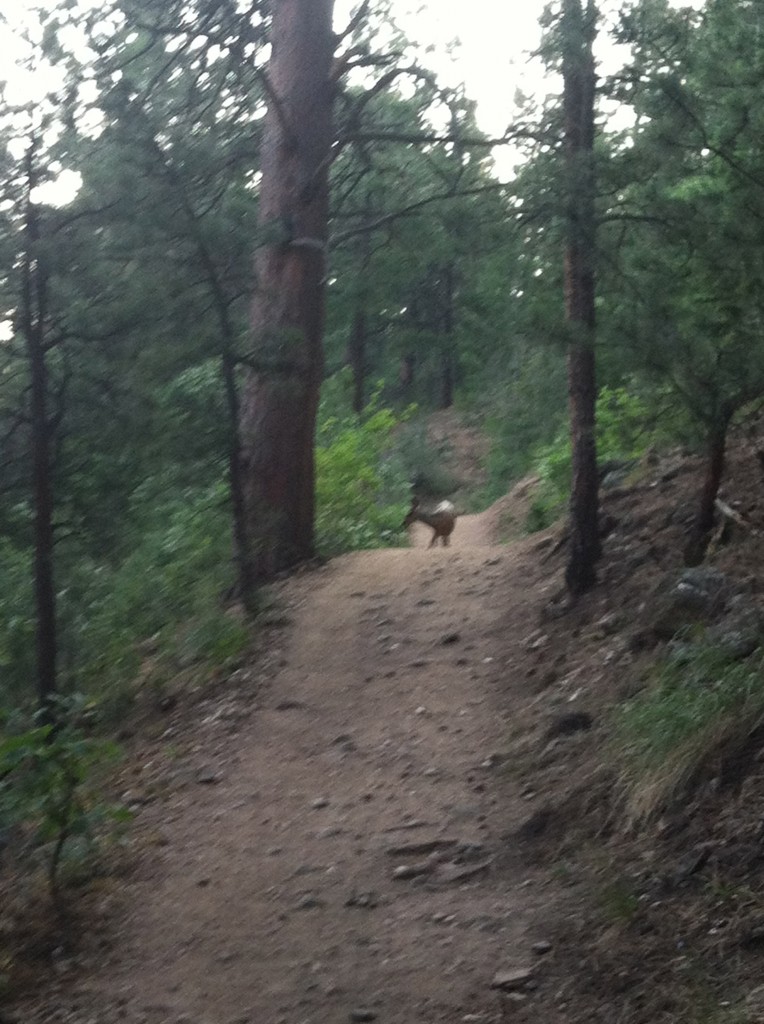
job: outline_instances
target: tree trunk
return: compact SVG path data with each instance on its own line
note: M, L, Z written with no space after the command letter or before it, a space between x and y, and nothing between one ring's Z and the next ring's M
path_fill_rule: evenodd
M413 386L415 378L416 358L414 354L410 353L401 357L399 368L399 382L402 393L405 395Z
M22 259L21 324L30 375L30 420L32 455L32 497L34 520L34 586L36 626L37 691L39 705L47 720L53 719L52 701L57 689L57 657L56 602L54 582L54 498L52 474L51 421L48 410L48 369L46 360L45 323L47 312L47 283L40 250L40 228L38 210L32 198L37 179L35 164L36 143L32 142L27 155L26 172L25 252Z
M724 470L727 432L731 416L725 414L721 419L709 432L707 450L708 454L705 475L700 495L696 515L684 553L685 565L694 566L701 564L704 560L714 522L715 504Z
M242 460L254 579L262 581L314 554L314 452L315 424L322 376L325 291L325 256L328 222L328 177L332 140L333 86L330 73L333 51L332 16L333 0L280 0L272 5L272 56L267 75L268 106L263 141L259 225L262 242L256 261L256 290L250 317L255 360L244 390L242 405Z
M353 317L348 348L348 361L352 370L353 384L352 407L355 413L360 414L363 410L365 403L366 342L366 326L367 320L366 313L362 308L358 308Z
M228 431L228 450L227 454L229 485L231 498L234 558L238 588L245 607L254 612L256 603L256 589L248 533L244 484L242 470L242 451L239 430L239 400L236 379L236 360L231 350L226 347L221 356L221 370L229 418Z
M454 322L455 318L454 309L454 274L453 265L449 264L444 268L443 277L444 288L442 322L440 399L439 404L440 409L448 409L453 405L454 393L454 365L453 348Z
M566 166L568 181L568 236L564 268L566 317L570 333L568 353L568 385L572 455L572 478L570 512L571 543L566 574L567 589L575 595L585 592L596 583L595 565L601 554L598 525L598 483L595 430L596 385L594 344L595 330L595 269L596 247L594 156L594 104L596 79L593 50L597 14L594 4L589 1L585 15L580 0L565 0L563 11L563 62Z

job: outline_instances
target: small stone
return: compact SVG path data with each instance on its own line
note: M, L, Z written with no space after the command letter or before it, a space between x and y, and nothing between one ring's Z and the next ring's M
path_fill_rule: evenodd
M461 638L460 634L455 631L444 634L441 638L439 642L443 645L450 645L459 642Z
M309 893L302 896L297 903L297 910L304 910L317 909L325 906L325 902L319 897Z
M198 784L208 785L217 784L220 780L221 776L210 768L202 768L197 771L196 780Z
M406 865L401 865L394 869L392 877L396 880L407 880L429 874L434 870L435 865L429 862L421 862L421 863Z
M297 700L287 698L281 701L276 705L275 710L281 712L292 710L299 710L304 709L305 705L301 702Z
M590 730L593 724L593 719L592 715L586 712L567 712L562 714L550 725L545 734L546 739L550 739L555 737L571 735L576 732Z
M329 806L330 800L326 797L318 797L312 801L311 807L314 809L322 809Z
M367 1008L356 1008L350 1011L349 1018L353 1024L363 1024L363 1022L370 1022L376 1020L378 1015L375 1011Z
M544 940L533 943L531 948L534 954L541 956L551 952L553 947L551 942Z
M494 976L491 983L492 988L500 989L507 992L513 992L525 988L532 979L534 973L532 968L517 968L515 969L498 971Z

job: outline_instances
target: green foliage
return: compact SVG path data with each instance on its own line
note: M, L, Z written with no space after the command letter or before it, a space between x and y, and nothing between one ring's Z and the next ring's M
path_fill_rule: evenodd
M31 553L16 547L7 539L0 542L0 576L3 580L3 585L0 589L0 708L17 705L28 694L35 669L35 633L32 606L32 576Z
M641 458L650 445L665 441L665 433L655 421L648 403L641 395L632 393L625 388L603 387L599 392L597 410L597 450L599 463L614 459L628 461ZM561 432L552 443L538 448L534 468L539 478L539 487L528 517L527 527L531 532L546 528L562 514L568 499L572 467L569 434Z
M512 358L503 362L497 356L490 362L491 378L486 381L481 397L482 406L486 411L486 429L493 439L488 459L489 483L483 498L486 505L506 493L512 483L534 468L534 462L543 447L552 443L564 423L566 410L566 389L564 360L559 350L550 346L518 344Z
M316 529L319 550L326 554L395 544L400 535L400 523L405 513L408 487L402 462L395 449L394 432L402 420L389 409L379 407L378 393L360 417L338 411L338 398L343 386L343 374L326 389L320 414L316 454L316 496L317 500Z
M446 465L445 459L448 449L447 443L438 449L428 438L425 422L407 422L398 433L397 442L401 460L405 468L406 476L414 492L420 497L433 500L447 497L459 488L461 483Z
M744 660L737 659L702 636L698 641L677 643L656 667L654 683L622 707L617 716L615 751L630 812L638 817L653 813L679 794L704 762L724 743L749 736L751 728L764 717L764 654L760 649Z
M223 484L158 497L159 481L148 480L134 500L144 513L135 515L141 524L132 552L114 569L82 559L73 569L68 599L62 602L62 617L66 624L65 642L69 645L78 687L93 695L117 697L138 672L142 657L141 643L151 637L151 649L175 667L197 661L218 664L240 652L248 640L247 626L223 608L220 598L232 581L230 518Z
M31 837L33 844L45 851L48 877L52 892L56 891L59 867L67 842L79 837L92 847L98 830L108 823L113 825L127 821L130 816L126 809L105 804L97 792L96 784L104 767L116 758L119 749L110 742L88 736L75 722L85 707L83 700L71 697L67 702L59 701L56 707L57 725L39 724L16 731L8 713L0 721L8 735L0 741L0 829L18 828Z

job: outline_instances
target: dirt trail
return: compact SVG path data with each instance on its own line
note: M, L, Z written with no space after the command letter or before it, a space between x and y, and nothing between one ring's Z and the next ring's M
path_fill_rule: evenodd
M536 565L529 543L492 548L485 517L460 519L450 549L424 550L430 531L420 528L414 548L351 554L288 582L280 595L288 616L275 671L254 697L218 695L197 705L198 720L181 735L171 726L136 770L134 796L145 853L128 884L128 911L109 947L69 980L63 971L55 1006L26 1007L24 1021L126 1022L130 1024L321 1024L376 1019L385 1024L500 1020L498 995L489 987L494 973L532 962L534 908L543 898L543 884L515 861L510 836L530 807L495 755L508 745L514 703L524 694L520 641L537 626L526 593ZM423 873L415 878L395 878L396 868L419 864ZM507 621L518 642L516 663L505 634ZM147 778L164 780L161 798L146 785ZM392 852L411 843L432 843L422 851Z

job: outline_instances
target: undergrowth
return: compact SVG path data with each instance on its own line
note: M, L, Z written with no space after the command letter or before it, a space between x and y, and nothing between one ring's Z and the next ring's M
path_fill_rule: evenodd
M603 387L598 394L597 413L597 456L599 465L614 459L626 464L643 457L648 448L665 440L664 429L655 422L653 413L644 399L624 388ZM563 514L569 498L572 469L572 459L569 433L565 430L560 432L553 441L536 448L533 459L534 472L539 478L539 483L526 525L530 532L544 529L553 523Z
M653 683L618 710L615 726L614 756L620 767L620 779L628 814L634 820L646 818L660 811L681 796L706 763L727 744L744 741L764 719L764 651L760 648L745 660L735 660L726 650L704 638L694 642L676 642L663 659L655 665Z
M391 409L381 407L379 389L360 416L349 412L343 400L344 381L341 372L325 386L319 417L316 453L316 533L318 549L323 555L334 555L346 551L391 546L400 542L400 525L407 507L409 486L405 466L395 439L396 430L410 414L396 415Z

